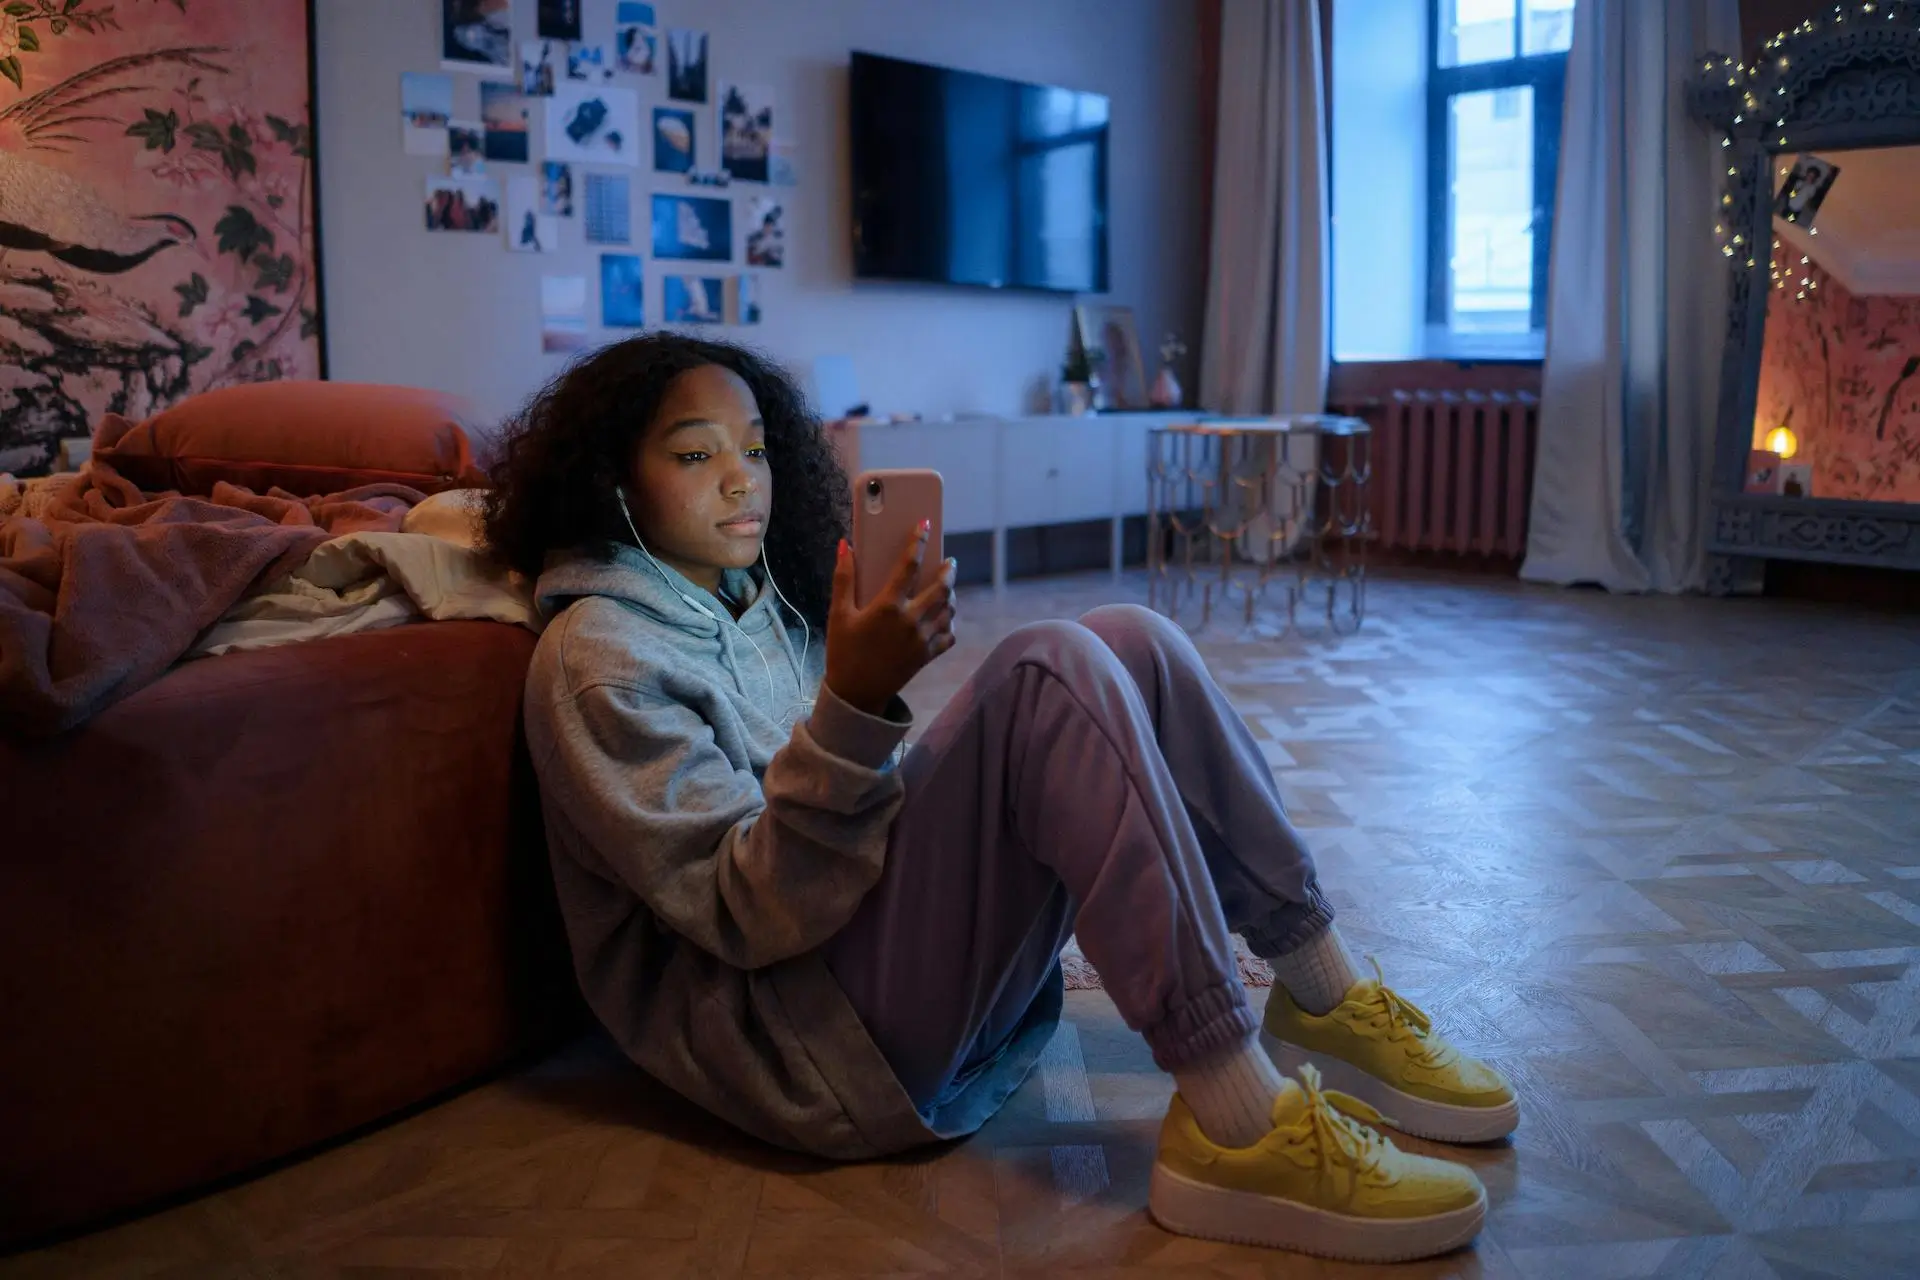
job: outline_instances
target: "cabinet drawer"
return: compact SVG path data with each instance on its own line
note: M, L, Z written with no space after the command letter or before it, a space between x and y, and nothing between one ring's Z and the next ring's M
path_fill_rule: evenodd
M1062 421L1012 420L1003 427L1000 474L1002 520L1007 527L1022 527L1109 518L1113 511L1117 456L1110 424L1091 418Z
M949 534L992 530L996 518L995 467L998 422L979 422L870 425L859 427L859 470L926 468L941 472L943 487L943 528Z

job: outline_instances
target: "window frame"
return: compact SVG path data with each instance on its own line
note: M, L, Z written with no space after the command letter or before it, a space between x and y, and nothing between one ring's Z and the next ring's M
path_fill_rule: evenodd
M1448 112L1451 98L1462 93L1525 87L1533 88L1533 244L1528 333L1542 332L1545 324L1546 295L1564 94L1566 51L1541 53L1451 67L1440 66L1442 25L1447 16L1448 0L1430 0L1427 79L1428 241L1427 321L1430 334L1449 334L1452 273L1452 210L1449 198L1453 165ZM1524 0L1515 3L1513 49L1523 48Z

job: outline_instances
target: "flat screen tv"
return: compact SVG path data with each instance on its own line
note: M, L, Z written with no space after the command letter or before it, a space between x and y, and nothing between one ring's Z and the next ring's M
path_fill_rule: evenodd
M855 274L859 277L1068 292L1104 292L1108 287L1107 189L1109 102L1103 95L1035 85L855 51L851 61L849 98Z

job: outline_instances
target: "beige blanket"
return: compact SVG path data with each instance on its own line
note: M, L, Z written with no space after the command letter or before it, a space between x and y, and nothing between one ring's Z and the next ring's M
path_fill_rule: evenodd
M357 533L320 544L300 566L238 602L194 642L185 657L200 657L383 628L419 620L483 619L540 629L528 581L496 567L480 552L477 525L480 490L455 490L436 495L413 508L397 533Z

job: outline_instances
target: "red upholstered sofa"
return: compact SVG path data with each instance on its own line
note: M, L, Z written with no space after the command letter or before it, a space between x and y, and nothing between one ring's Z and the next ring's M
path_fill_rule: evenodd
M59 739L0 740L0 1247L81 1227L196 1189L336 1137L482 1075L580 1025L580 1007L552 894L534 782L519 726L520 690L535 638L517 626L467 621L423 623L186 663Z

